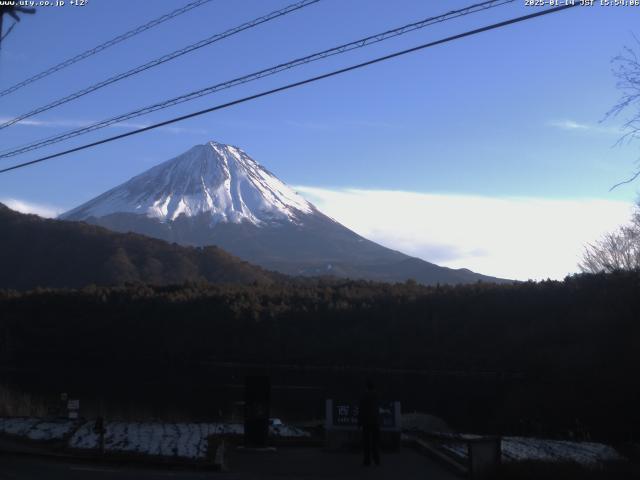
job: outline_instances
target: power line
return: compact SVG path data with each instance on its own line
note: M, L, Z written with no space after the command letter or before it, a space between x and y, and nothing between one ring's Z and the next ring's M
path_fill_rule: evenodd
M186 54L236 34L303 8L316 3L321 0L302 0L245 23L221 33L216 34L157 58L144 64L87 87L55 101L26 113L20 115L4 123L0 124L0 129L6 128L19 122L20 121L69 102L107 86L167 62Z
M299 66L386 40L419 29L459 17L511 3L516 0L489 0L460 9L451 11L441 15L429 18L381 33L364 38L303 57L256 72L161 102L84 127L18 147L0 154L0 158L6 158L38 149L72 138L150 113L183 103L194 99L256 80Z
M4 90L0 91L0 97L5 96L17 90L78 62L98 53L104 50L167 21L212 1L213 0L195 0L182 7L161 16L149 22L81 53L20 82Z
M129 132L114 136L26 162L9 167L0 170L0 174L55 158L141 133L215 111L219 110L284 91L365 67L421 50L463 38L546 15L579 6L578 2L543 10L530 14L514 18L455 35L383 56L361 63L333 71L252 95L175 118Z

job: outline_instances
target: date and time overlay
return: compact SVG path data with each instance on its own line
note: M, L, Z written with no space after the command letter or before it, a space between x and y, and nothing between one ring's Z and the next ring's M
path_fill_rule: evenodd
M590 7L598 6L607 7L640 7L640 0L522 0L525 7L555 7L571 5ZM0 6L13 6L26 8L49 7L84 7L98 0L0 0Z
M640 0L524 0L524 5L528 7L550 7L573 6L579 6L592 7L596 6L609 7L640 7Z

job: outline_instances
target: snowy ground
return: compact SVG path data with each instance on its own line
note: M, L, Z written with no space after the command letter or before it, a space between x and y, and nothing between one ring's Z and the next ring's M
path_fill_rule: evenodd
M513 462L529 460L551 462L572 462L587 466L597 466L603 462L625 460L613 447L599 443L562 441L521 437L502 437L502 458L504 462ZM465 443L450 443L443 445L443 448L456 458L466 461L467 457L467 448Z
M562 441L534 439L521 437L507 437L503 440L502 447L503 458L507 461L536 460L547 461L570 461L589 466L595 465L607 461L625 460L613 447L599 443Z
M14 418L0 418L0 433L3 433L20 436L34 440L48 441L53 440L62 440L67 435L71 433L78 425L76 421L70 420L45 420L37 418L20 417Z
M244 433L243 424L199 423L178 423L174 424L160 423L135 423L113 422L106 424L105 449L111 451L138 453L157 456L174 456L195 459L201 459L207 457L208 447L208 437L219 435L240 435ZM85 424L75 432L69 443L69 447L81 449L94 449L98 448L99 437L93 430L93 423L89 422ZM300 429L284 425L270 426L270 435L278 437L307 437L309 433Z
M244 431L243 424L202 423L147 423L125 422L107 422L105 426L105 451L137 453L147 455L203 459L208 455L208 437L219 435L242 435ZM68 441L68 447L79 449L97 449L99 445L99 437L94 431L94 422L79 423L70 420L50 421L34 418L0 418L0 433L4 433L29 438L33 440L61 440L73 432ZM310 433L295 427L280 424L270 426L270 434L275 437L309 437Z

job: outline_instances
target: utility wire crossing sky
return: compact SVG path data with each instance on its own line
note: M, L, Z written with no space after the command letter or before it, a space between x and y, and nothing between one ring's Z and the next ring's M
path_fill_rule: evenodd
M7 95L46 77L56 72L72 65L130 38L187 12L193 9L203 5L214 0L196 0L186 5L136 28L118 36L64 61L59 63L4 90L0 91L0 97Z
M234 87L332 56L342 54L352 50L361 48L438 23L479 11L497 7L513 1L514 0L493 0L450 12L436 17L432 17L384 32L299 58L237 78L144 107L64 134L39 141L0 154L0 158L6 158L47 146L80 135L135 118L226 89ZM378 59L376 62L381 61L449 41L478 33L491 29L506 26L502 23L495 25L434 42ZM519 18L519 21L554 12L546 11ZM318 0L307 0L294 5L300 8ZM25 117L21 116L6 123L0 127L12 125ZM282 15L286 9L272 13L271 18ZM334 74L345 73L355 68L347 68L339 71ZM366 62L355 67L360 68L374 62ZM307 82L296 82L296 86ZM151 128L145 128L140 131L145 131ZM214 106L214 111L220 108ZM320 77L325 78L333 74ZM312 81L316 80L315 76Z

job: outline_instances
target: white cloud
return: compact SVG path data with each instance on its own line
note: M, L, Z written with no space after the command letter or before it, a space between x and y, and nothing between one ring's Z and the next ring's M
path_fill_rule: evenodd
M16 122L16 125L28 126L33 127L47 127L51 128L60 127L68 127L79 128L84 127L90 125L89 121L63 119L49 120L39 120L28 118ZM5 123L14 119L11 117L0 117L0 123Z
M547 125L551 127L567 131L596 133L621 136L624 132L622 128L618 127L609 127L578 122L570 119L563 120L557 120L548 122Z
M0 203L2 203L13 210L23 213L31 213L47 218L53 218L66 211L66 209L51 205L35 203L12 198L0 198Z
M431 194L397 191L350 189L325 189L298 185L297 190L326 214L365 237L391 248L445 266L456 268L465 267L480 273L519 280L552 278L561 280L568 274L576 272L585 245L629 220L632 203L593 199L559 200L520 197L506 198L445 194Z
M519 197L505 198L447 194L432 194L398 191L354 189L326 189L298 185L297 190L325 213L363 236L386 246L440 265L456 268L465 267L480 273L519 280L552 278L559 279L576 271L584 246L629 220L632 203L594 199L559 200ZM65 208L11 198L0 198L0 202L15 210L25 213L34 213L43 217L54 217L63 212Z
M16 125L32 127L57 128L85 128L98 122L91 120L69 119L58 119L40 120L28 118L23 120L18 121ZM174 126L162 126L157 129L170 133L177 134L187 133L202 135L209 133L205 129ZM105 128L128 129L132 130L149 127L152 123L146 123L126 122L113 123ZM0 117L0 123L4 123L12 120L12 117Z
M160 130L175 134L187 133L203 135L208 134L207 130L198 128L191 128L175 126L165 126L157 128ZM130 129L134 130L148 127L153 124L149 123L121 122L109 126L108 128L119 128Z
M591 128L588 125L579 123L571 120L563 120L561 121L557 121L549 122L549 125L558 128L565 130L587 130Z

